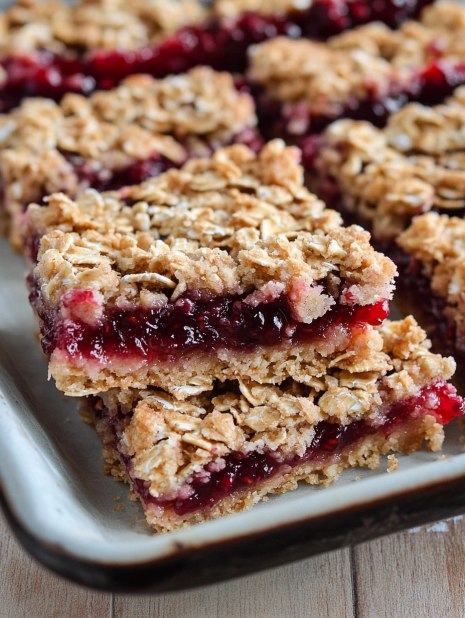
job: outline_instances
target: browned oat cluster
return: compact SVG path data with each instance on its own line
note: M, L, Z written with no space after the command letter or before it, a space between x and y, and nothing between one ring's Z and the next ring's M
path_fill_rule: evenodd
M465 7L455 2L438 2L425 9L420 20L406 22L397 30L392 30L380 23L374 23L351 30L330 39L324 44L303 40L294 40L281 37L264 43L251 49L249 77L262 86L270 96L283 102L305 102L312 113L326 116L337 116L343 112L349 99L361 99L374 93L381 97L387 93L393 81L398 87L407 86L412 77L412 70L419 68L436 59L434 46L440 44L442 59L454 62L463 58L465 54Z
M411 104L391 116L386 129L380 130L365 122L342 120L335 123L326 130L324 144L315 163L319 173L335 182L343 195L344 207L369 223L376 238L383 241L391 241L406 227L414 216L433 209L452 214L465 206L465 157L465 88L461 88L445 103L435 107L428 107L418 104Z
M20 0L15 4L0 14L0 54L4 55L44 48L59 52L65 49L128 48L141 47L173 32L186 25L204 20L206 12L196 0L133 0L129 2L122 0L80 0L76 6L53 0Z
M131 477L143 480L151 497L168 499L188 493L189 479L214 465L221 469L222 458L234 452L246 454L265 451L277 453L283 458L303 455L313 440L317 424L322 421L345 424L367 417L376 425L389 405L415 395L433 380L448 380L454 370L454 361L431 353L425 335L411 317L399 322L386 322L379 332L371 331L371 353L363 364L355 359L341 366L337 361L323 376L314 378L307 386L295 382L274 386L238 381L236 389L205 394L180 402L160 391L115 390L102 394L103 403L110 416L118 414L121 434L118 451L127 460L131 460ZM256 502L267 494L296 488L298 480L304 480L311 484L332 482L345 467L355 465L378 466L380 455L393 450L416 450L425 439L432 450L439 450L444 436L442 427L433 416L426 416L414 422L406 438L405 429L385 440L376 435L340 459L302 464L290 474L281 475L244 496L239 494L209 512L207 518L241 509ZM199 513L182 518L168 510L161 518L159 510L147 506L147 521L160 530L172 529L199 519ZM110 471L119 478L125 478L124 466L115 450L115 440L107 434L108 428L106 420L96 420L97 429L106 443L106 458Z
M428 213L414 219L411 225L398 239L398 243L405 252L421 265L422 273L429 279L432 292L444 300L444 314L448 321L455 326L456 345L458 349L465 350L465 222L462 218L452 217L435 213Z
M155 155L164 157L171 165L179 165L191 156L204 155L239 138L242 133L255 127L256 121L253 100L248 94L237 92L230 74L213 72L210 68L199 67L183 75L173 76L158 80L141 75L128 78L116 89L106 92L97 92L89 98L74 94L67 94L59 105L48 99L29 99L13 112L0 116L0 172L5 186L4 207L13 218L24 210L25 205L53 192L63 191L72 196L89 184L89 178L81 172L83 160L98 183L101 175L111 176L112 171L127 168L135 162L149 159ZM18 234L13 221L13 236ZM78 156L79 165L73 164Z
M460 167L460 150L465 150L465 87L459 87L444 103L432 107L413 103L407 105L390 117L387 126L384 130L388 144L399 152L409 155L415 153L419 155L430 155L452 170Z

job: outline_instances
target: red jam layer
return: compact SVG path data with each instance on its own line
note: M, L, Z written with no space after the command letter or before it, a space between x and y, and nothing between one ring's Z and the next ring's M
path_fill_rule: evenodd
M152 497L142 480L135 480L135 488L146 505L154 504L171 509L180 516L213 506L233 493L245 489L249 489L291 468L310 461L320 462L333 456L341 454L347 447L368 436L382 432L385 438L409 421L427 415L432 415L442 424L447 424L453 419L465 413L465 401L457 395L454 387L444 382L439 382L431 386L425 387L418 396L403 400L390 406L386 413L384 424L375 426L363 419L344 426L324 421L317 424L315 438L304 455L278 461L273 453L253 453L245 456L239 453L233 453L225 458L226 464L223 470L199 475L191 484L193 492L188 498L165 501Z
M460 85L465 84L465 62L454 64L439 58L426 67L413 73L407 88L394 82L388 87L388 94L381 96L377 90L373 90L365 99L349 99L339 115L312 114L305 102L283 104L272 99L258 88L254 87L261 129L266 138L280 137L287 140L304 140L298 144L304 151L306 147L306 137L319 134L332 122L340 118L369 121L376 126L381 127L385 125L390 115L396 112L409 102L418 102L429 106L441 103Z
M41 96L58 99L69 91L87 95L96 89L106 89L114 87L124 77L137 73L147 73L157 77L163 77L169 74L184 72L197 65L208 65L220 70L241 71L245 70L248 47L279 35L325 38L352 27L375 20L380 20L392 26L398 25L406 19L417 14L430 0L316 0L308 10L291 12L285 15L264 15L256 13L246 13L235 19L211 22L204 25L184 28L166 39L159 45L134 50L98 51L80 57L60 56L44 51L25 56L7 57L1 64L7 75L1 89L0 112L8 111L27 96Z
M329 328L339 326L350 334L354 328L367 324L380 325L389 314L388 301L383 301L367 306L350 306L337 304L322 317L307 325L294 319L291 306L286 295L254 307L244 302L244 297L216 297L205 299L185 296L161 307L148 310L123 311L115 310L107 312L98 326L91 326L78 318L86 308L96 303L92 291L77 290L66 296L62 304L69 317L65 319L57 315L57 309L48 309L41 301L39 287L32 282L30 300L41 321L42 345L45 353L50 354L57 349L64 351L72 358L89 358L104 363L110 358L142 358L148 361L158 358L167 358L191 351L208 351L221 348L244 350L276 345L284 341L303 342L324 338Z

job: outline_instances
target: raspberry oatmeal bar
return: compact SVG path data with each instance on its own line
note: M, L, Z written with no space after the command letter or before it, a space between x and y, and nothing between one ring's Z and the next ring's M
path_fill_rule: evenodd
M332 206L344 213L348 221L358 220L370 229L378 245L382 245L401 268L400 288L403 292L422 298L422 303L434 316L441 343L453 343L457 352L465 353L465 222L463 218L465 211L465 88L460 88L444 104L433 107L410 104L392 116L384 130L380 130L365 122L339 121L330 126L320 139L315 140L314 171L313 183L318 193Z
M181 402L158 390L112 390L87 400L91 415L103 442L107 471L130 484L133 494L142 502L148 523L161 532L245 509L273 493L281 493L295 489L298 481L325 485L335 479L343 469L352 466L377 467L381 455L393 452L413 452L426 442L433 451L440 449L444 437L443 426L464 412L464 402L447 381L454 372L454 360L431 354L426 336L411 317L399 322L387 322L378 330L371 330L365 346L354 355L342 355L327 366L325 372L312 378L305 384L290 380L279 386L261 385L248 380L217 385L213 391Z
M58 104L46 99L29 99L11 113L0 116L0 170L4 208L11 219L13 240L16 245L25 208L31 201L40 201L44 195L59 191L72 195L89 186L104 191L140 182L174 166L179 166L191 157L210 154L219 147L239 141L258 150L263 145L255 128L256 119L252 97L235 89L231 75L200 66L185 74L157 80L143 75L130 77L114 90L96 93L87 99L80 95L69 94Z
M341 117L370 120L376 124L384 123L388 115L410 100L431 104L440 102L458 85L465 82L465 7L455 2L440 2L424 9L420 21L407 21L398 31L392 30L380 23L369 24L336 36L323 43L281 37L254 47L250 51L249 79L256 87L262 124L270 136L298 139L319 132L331 121Z
M277 141L267 145L258 156L242 145L217 151L212 158L191 160L179 171L174 169L145 183L113 193L86 192L74 202L61 194L52 195L47 208L31 207L29 215L40 235L50 229L41 240L38 261L30 280L32 305L39 319L43 349L50 358L50 371L60 389L71 395L93 394L112 388L157 386L181 398L213 388L213 380L248 379L263 383L279 383L290 377L306 384L341 354L354 354L374 325L380 325L387 315L395 271L394 263L371 248L368 234L358 227L341 228L338 215L329 210L303 187L298 151Z
M148 73L155 77L182 72L202 63L223 70L244 70L248 46L279 35L324 37L372 20L381 20L394 26L414 14L431 0L378 0L374 3L367 0L275 0L271 3L263 1L221 0L209 11L202 8L200 3L193 0L130 0L80 0L75 6L53 1L21 0L0 16L1 92L0 112L17 105L24 96L44 96L57 99L67 92L88 94L94 90L114 87L123 78L135 73Z
M432 107L411 103L391 117L385 129L381 130L365 122L342 120L331 125L321 138L314 139L314 152L312 166L315 173L312 181L317 190L332 206L369 225L377 242L390 243L407 227L413 217L432 209L444 213L463 215L465 204L465 88L459 88L444 104Z
M206 12L196 0L130 0L80 0L75 5L53 0L20 0L0 15L1 96L0 111L5 111L18 104L23 97L40 96L57 99L67 92L88 94L97 88L113 88L121 78L140 71L143 51L151 51L155 65L158 47L180 29L186 26L202 22L206 17ZM173 71L166 67L163 76ZM151 60L148 53L146 60Z

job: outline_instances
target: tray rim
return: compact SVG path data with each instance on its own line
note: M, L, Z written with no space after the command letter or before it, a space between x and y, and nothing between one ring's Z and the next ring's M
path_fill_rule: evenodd
M0 506L11 529L24 548L39 562L48 569L73 582L100 591L124 593L161 593L184 590L216 583L275 567L330 551L353 545L412 527L463 514L465 510L465 467L449 475L446 481L440 477L416 487L407 487L384 496L368 498L332 511L297 518L282 524L263 526L258 530L239 533L224 539L205 541L194 546L175 541L170 552L161 556L134 562L116 562L85 559L29 530L11 504L0 482Z

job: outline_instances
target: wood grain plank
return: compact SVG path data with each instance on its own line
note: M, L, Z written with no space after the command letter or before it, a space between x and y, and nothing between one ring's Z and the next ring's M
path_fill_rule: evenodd
M305 616L318 616L318 618L354 618L353 610L350 553L349 549L313 558L281 568L202 589L160 596L126 597L117 595L115 601L115 618L133 618L137 616L159 616L165 618L266 618L301 618Z
M356 590L357 604L360 618L398 618L428 616L434 617L461 618L465 615L465 520L456 521L452 520L416 530L386 537L360 546L354 549L354 561L356 572Z
M51 574L32 560L16 542L0 516L0 618L111 618L112 607L110 594L105 594L89 592Z

